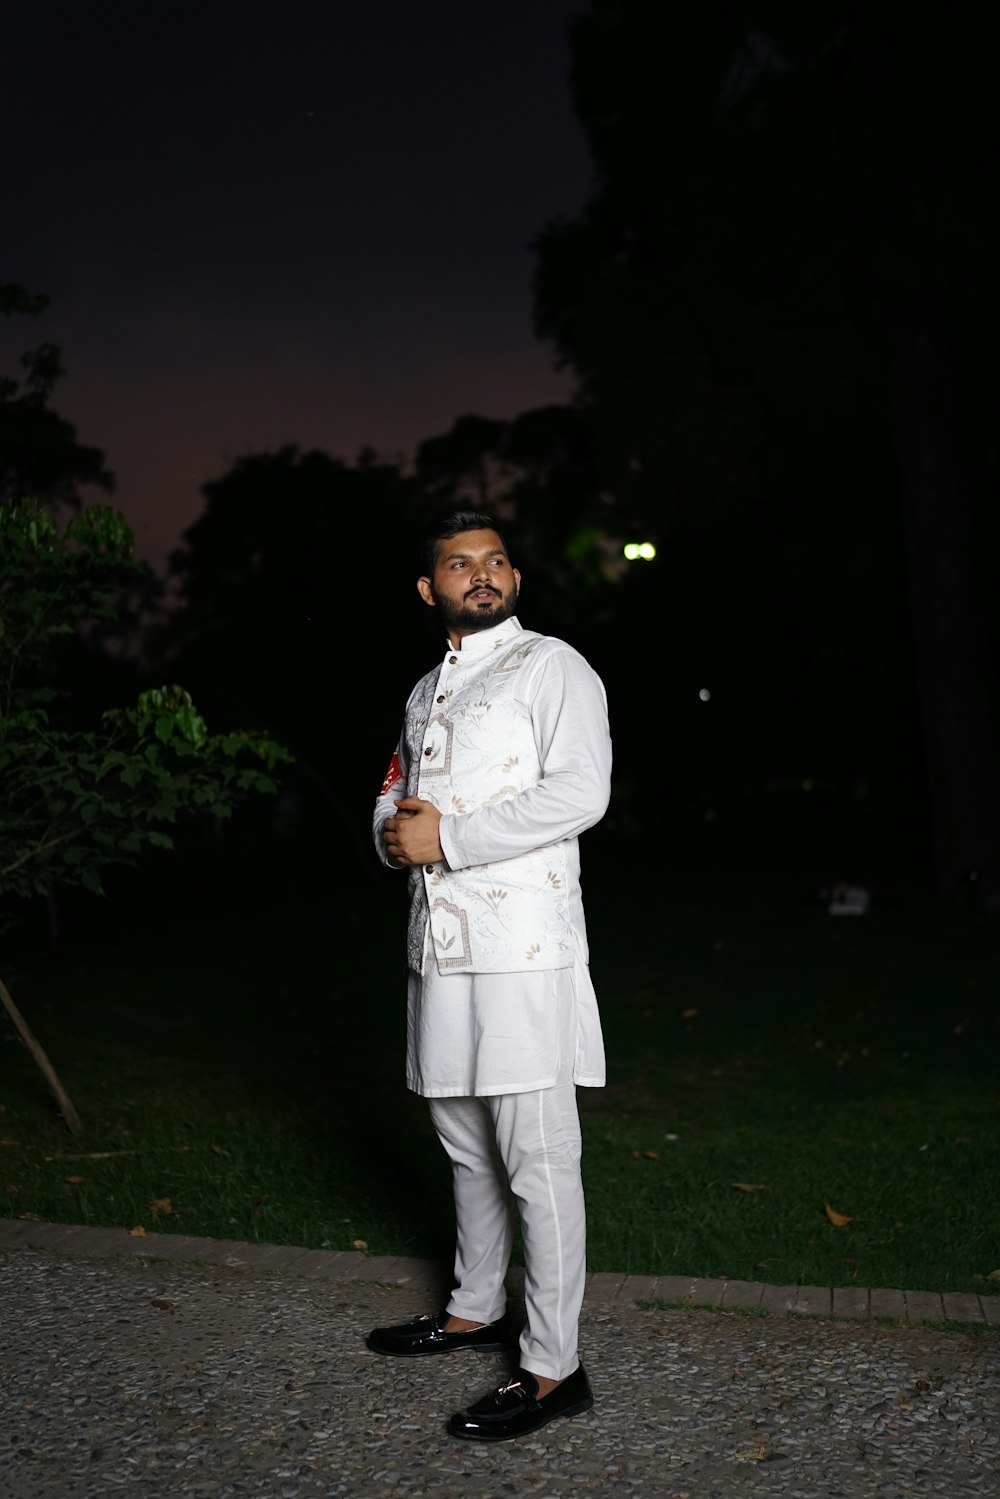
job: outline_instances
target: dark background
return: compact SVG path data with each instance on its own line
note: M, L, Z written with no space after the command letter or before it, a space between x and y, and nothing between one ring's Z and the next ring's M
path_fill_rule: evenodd
M577 0L355 4L294 0L289 4L100 3L14 2L5 7L0 79L12 149L5 153L4 277L50 295L51 309L31 337L49 336L65 348L68 376L58 402L86 441L104 446L141 553L159 569L204 504L199 488L245 454L292 442L352 459L364 445L410 461L417 444L471 409L502 417L568 395L572 384L532 333L532 239L552 216L579 211L592 187L593 168L570 95L567 28ZM0 332L5 349L20 350L21 327Z
M105 469L155 574L102 667L75 668L84 712L152 681L182 680L214 728L265 726L297 754L278 808L248 814L238 836L292 839L364 880L368 817L410 684L436 659L441 641L413 591L419 525L438 506L473 501L497 515L525 577L521 622L566 636L590 658L607 683L616 751L615 796L600 838L650 867L688 847L810 849L836 878L866 882L877 851L946 901L985 902L1000 894L996 681L997 111L991 24L969 14L943 24L892 5L711 4L686 14L650 0L535 5L12 6L1 76L12 129L3 278L53 299L40 318L7 320L5 370L32 341L62 343L70 376L45 397L79 432L54 427L26 443L17 393L3 402L3 494L34 492L64 507L99 496ZM653 540L656 560L625 564L623 543Z

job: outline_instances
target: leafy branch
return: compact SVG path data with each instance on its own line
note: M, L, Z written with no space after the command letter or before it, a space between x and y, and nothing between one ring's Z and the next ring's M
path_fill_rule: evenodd
M90 621L115 618L114 598L123 579L144 569L134 558L132 533L121 515L106 505L86 509L60 528L38 503L27 501L0 507L0 899L49 895L57 887L76 886L103 894L102 874L109 866L135 863L146 848L172 849L171 827L184 817L228 818L247 797L276 792L278 768L293 758L283 746L263 734L246 731L212 735L184 688L174 683L140 693L134 706L105 710L96 728L67 727L65 704L54 724L50 707L64 696L55 686L54 650L60 637L77 634ZM80 1119L6 989L0 983L0 1000L53 1087L69 1127L77 1133Z

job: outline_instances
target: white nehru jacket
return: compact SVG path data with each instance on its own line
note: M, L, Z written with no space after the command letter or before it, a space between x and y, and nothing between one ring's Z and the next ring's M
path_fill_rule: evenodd
M406 790L438 806L443 862L410 871L411 911L407 946L409 967L407 1085L426 1096L481 1095L525 1091L569 1081L597 1087L604 1083L604 1050L597 1004L589 974L587 939L581 892L578 835L604 815L610 795L611 747L604 685L579 652L562 640L525 631L515 618L465 638L459 651L448 646L442 664L418 682L407 703L404 732L374 812L374 844L386 864L382 824Z

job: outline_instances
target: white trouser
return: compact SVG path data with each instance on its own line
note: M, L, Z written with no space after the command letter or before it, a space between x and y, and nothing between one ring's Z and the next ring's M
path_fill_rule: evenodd
M559 1381L578 1368L578 1324L586 1277L586 1222L581 1170L581 1135L574 1083L537 1091L481 1097L445 1097L430 1100L432 1120L452 1163L457 1235L454 1290L446 1310L454 1316L486 1324L498 1320L506 1306L505 1278L512 1248L515 1204L519 1214L524 1255L526 1324L520 1340L522 1369Z

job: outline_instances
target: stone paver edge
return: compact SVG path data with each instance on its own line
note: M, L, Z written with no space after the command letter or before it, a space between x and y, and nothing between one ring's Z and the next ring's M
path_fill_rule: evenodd
M912 1291L890 1288L783 1286L736 1280L592 1272L587 1275L585 1299L589 1305L625 1305L651 1302L752 1313L810 1317L826 1316L859 1321L889 1321L915 1326L936 1322L955 1322L984 1327L1000 1327L1000 1295ZM135 1235L132 1231L16 1218L0 1220L0 1250L31 1249L93 1257L127 1257L164 1261L283 1272L309 1278L401 1284L434 1284L447 1275L449 1268L430 1261L400 1256L374 1256L362 1251L346 1252L154 1232ZM523 1272L511 1270L511 1293L518 1293L523 1285Z

